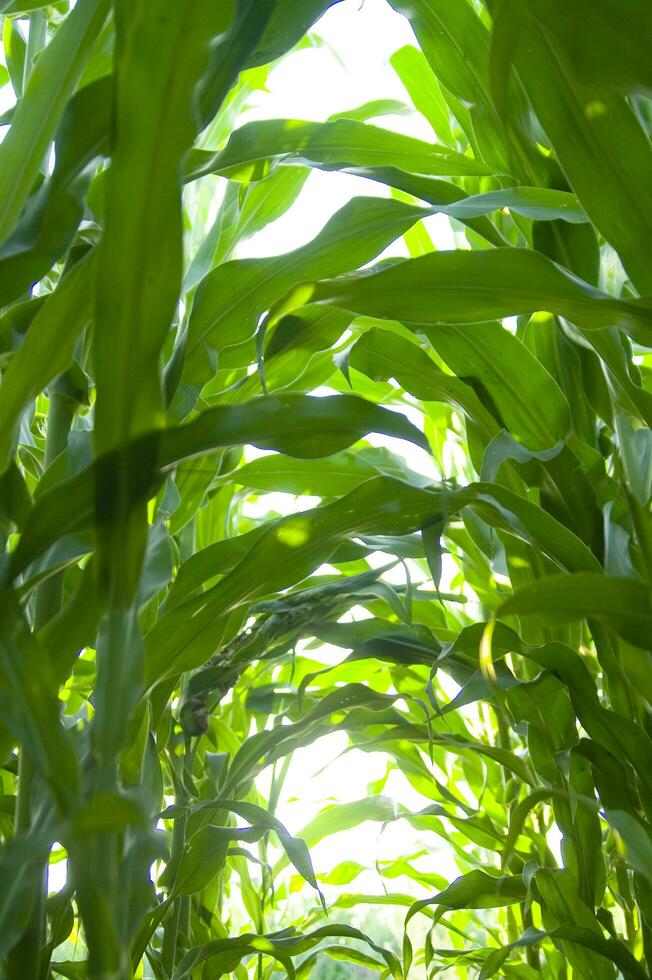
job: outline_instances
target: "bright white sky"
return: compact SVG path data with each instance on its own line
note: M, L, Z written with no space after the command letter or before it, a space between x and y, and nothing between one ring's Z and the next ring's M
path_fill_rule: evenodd
M389 63L390 55L406 44L415 44L415 39L408 21L382 0L345 0L330 8L313 29L312 34L323 41L323 45L313 50L300 50L286 57L271 75L267 93L259 93L242 121L269 118L290 118L324 122L331 115L380 99L394 99L410 105L406 91ZM381 184L351 175L314 170L295 205L281 218L238 247L238 257L274 255L299 246L314 238L332 214L355 195L389 197L389 189ZM373 123L427 141L433 141L434 135L426 119L416 112L404 115L384 116ZM425 223L438 248L454 248L452 229L446 216L438 215L426 219ZM408 255L404 244L399 240L385 254Z

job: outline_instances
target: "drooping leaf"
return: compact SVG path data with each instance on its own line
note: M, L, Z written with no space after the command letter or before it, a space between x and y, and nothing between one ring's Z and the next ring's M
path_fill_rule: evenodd
M652 219L652 200L645 176L652 163L652 150L646 134L625 97L594 82L588 84L578 79L572 55L561 45L555 31L566 32L568 22L566 14L558 19L549 7L543 15L544 26L527 15L518 19L513 48L514 63L543 128L552 143L569 183L598 229L618 251L626 270L639 291L649 292L652 282L648 267L642 258ZM628 147L628 166L623 172L617 146ZM600 51L601 65L605 56L604 48L591 29L592 42ZM543 12L542 6L537 4L539 14ZM602 192L609 185L609 195Z
M306 245L278 257L234 260L215 268L198 287L188 328L182 382L194 389L191 406L195 403L198 391L214 372L211 361L223 348L249 340L253 335L261 315L272 307L291 288L302 281L326 275L343 273L369 261L425 214L426 210L390 200L356 198L337 212L317 237ZM184 391L176 394L180 409L184 404Z
M27 88L16 109L10 130L3 142L0 154L0 239L4 240L14 228L35 181L68 99L72 93L109 9L108 0L83 0L75 6L42 54L30 76Z
M652 316L649 306L644 301L613 298L571 275L538 253L529 250L501 248L482 251L461 251L441 252L402 262L373 274L322 283L303 294L312 301L335 303L358 314L398 320L420 327L429 327L439 323L471 323L543 310L565 316L589 331L617 324L644 342L650 339Z
M259 179L266 176L273 162L290 160L299 164L317 165L327 169L343 169L363 167L386 166L420 174L457 175L483 174L493 172L486 165L438 144L430 144L368 124L349 119L340 118L326 123L314 123L297 120L268 120L246 124L232 135L226 147L216 155L194 154L189 175L192 179L211 172L241 180Z
M583 572L568 576L551 576L517 593L500 607L500 615L529 615L546 618L556 622L566 622L584 618L593 618L604 621L631 642L644 648L648 647L652 618L649 591L644 583L638 580L587 572Z
M205 412L187 425L154 433L133 441L128 448L132 470L126 486L127 501L131 504L144 503L156 490L164 474L182 460L225 446L250 443L266 449L276 449L298 457L312 458L337 452L376 427L401 438L407 437L423 448L427 445L422 434L403 416L350 395L321 398L289 394L281 398L265 398L240 406L218 406ZM91 526L95 511L96 481L101 481L102 474L115 468L119 454L108 454L101 458L100 465L84 469L76 476L43 493L26 522L25 529L18 547L12 557L12 574L16 575L61 535ZM151 460L151 471L143 467L143 459ZM317 434L323 439L321 444L316 439Z

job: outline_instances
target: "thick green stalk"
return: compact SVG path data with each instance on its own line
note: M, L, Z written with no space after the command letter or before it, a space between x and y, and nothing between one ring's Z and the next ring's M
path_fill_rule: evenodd
M43 971L41 954L46 942L47 922L45 909L48 891L48 868L47 862L41 870L35 892L33 908L26 930L8 957L7 980L39 980ZM66 447L68 435L74 414L74 404L61 383L57 381L49 392L49 405L44 462L46 469ZM19 834L28 833L33 820L32 797L35 771L29 757L21 751L19 761L15 824L15 832ZM43 582L37 590L34 617L34 629L38 630L52 618L61 606L63 583L63 573L59 573Z

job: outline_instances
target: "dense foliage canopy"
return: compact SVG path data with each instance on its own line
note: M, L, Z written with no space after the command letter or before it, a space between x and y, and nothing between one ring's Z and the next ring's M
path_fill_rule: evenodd
M389 0L415 33L390 59L406 98L346 106L326 121L246 117L278 61L300 45L334 0L3 0L6 109L0 155L0 517L4 550L0 594L0 969L5 980L317 978L329 961L344 964L340 976L643 979L652 976L652 360L652 6L640 0ZM335 732L353 749L384 755L387 775L352 802L329 803L307 827L286 827L276 816L294 753ZM238 258L240 245L293 207L313 169L353 174L384 191L352 199L305 245L274 257ZM365 821L404 826L405 854L377 862L378 888L365 891L363 862L313 863L310 848ZM457 248L438 251L427 230L430 215L448 216ZM391 773L401 773L422 806L399 805L382 791ZM368 915L361 930L353 913L368 906L395 910L395 936ZM400 129L401 113L417 114L433 133L423 141ZM452 854L459 876L442 875L428 854ZM53 870L64 859L68 870L55 888ZM385 250L402 239L406 257Z

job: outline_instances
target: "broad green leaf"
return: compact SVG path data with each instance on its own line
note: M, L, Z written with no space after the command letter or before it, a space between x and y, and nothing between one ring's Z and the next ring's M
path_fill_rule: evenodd
M467 0L402 0L392 0L392 6L408 18L424 54L441 85L468 109L470 123L466 133L472 143L476 140L479 152L494 164L497 170L507 166L506 135L503 122L492 101L488 84L490 39L489 31Z
M22 935L29 921L32 909L34 889L39 873L39 866L47 855L50 842L45 834L10 841L4 848L0 857L0 867L5 885L0 903L0 956L6 956Z
M105 792L98 793L86 802L78 811L71 822L72 833L83 835L114 830L123 830L127 828L144 824L144 814L140 807L133 801L116 793Z
M416 903L419 907L413 906L408 915L408 919L423 907L435 904L447 909L462 908L493 908L505 906L523 900L526 894L526 888L522 879L518 876L494 877L482 872L472 872L457 879L445 889L432 898Z
M473 871L458 878L445 889L431 898L421 900L413 904L408 911L405 921L405 927L413 917L433 905L438 905L437 919L449 909L474 909L497 908L511 905L524 900L527 895L527 889L521 876L494 877L482 871ZM406 929L404 936L404 964L407 972L412 961L412 946Z
M88 255L77 263L39 309L17 351L12 357L4 374L0 392L0 466L7 467L13 451L16 427L24 409L48 384L51 380L66 369L71 361L79 335L92 319L92 296L91 281L93 266L93 255Z
M263 64L274 60L294 46L319 17L341 0L278 0L274 4L262 34L254 49L248 57L247 67ZM252 10L256 12L255 1Z
M269 526L269 523L262 524L243 534L221 540L194 553L183 562L173 583L164 608L169 608L199 589L214 573L217 568L223 575L242 560Z
M623 976L630 977L634 980L644 980L645 975L637 960L631 954L625 945L617 940L602 938L597 932L574 925L561 925L546 931L530 927L515 941L504 946L500 949L494 949L486 959L478 980L482 980L497 975L497 971L506 960L512 950L539 944L548 937L554 940L561 939L571 940L588 950L591 950L618 965L623 972ZM608 968L597 960L599 970ZM523 976L530 977L530 973L524 973Z
M314 962L320 956L326 956L338 962L353 963L361 967L378 972L386 972L387 966L385 962L377 960L357 949L345 947L341 945L334 945L332 946L323 946L314 956ZM301 965L302 969L310 970L312 965L309 961L308 965L304 960ZM302 973L299 976L309 976L308 972Z
M652 395L641 385L641 379L631 361L622 343L622 338L616 329L606 329L599 332L591 332L590 343L605 365L611 385L620 405L645 422L647 426L652 425Z
M360 456L352 454L344 454L315 462L289 458L281 459L277 456L266 456L250 462L232 472L228 477L242 486L263 492L270 491L279 491L295 494L307 494L319 496L340 496L349 492L365 480L378 475L378 470L373 466L366 463Z
M624 6L612 0L601 0L593 5L583 0L568 7L559 0L553 0L552 4L542 3L538 0L529 0L526 6L535 19L562 44L566 50L575 71L582 81L602 87L613 87L623 91L638 90L649 95L652 90L652 74L650 69L652 22L652 12L644 0L633 0ZM590 17L591 31L586 31L586 25Z
M539 452L534 452L525 448L521 443L517 442L507 430L501 430L492 440L487 447L483 459L481 475L482 480L488 482L494 482L503 463L509 460L515 460L521 463L526 463L535 459L544 462L554 459L561 451L562 447L560 443L550 449Z
M389 973L394 980L403 980L403 974L398 960L395 954L378 946L359 930L350 926L333 924L325 926L304 935L296 934L294 930L268 937L245 934L232 939L217 940L195 948L186 953L177 966L172 980L187 980L196 965L209 961L214 969L224 970L225 963L234 964L228 968L233 970L244 954L259 952L276 958L285 968L289 977L294 978L295 973L289 957L310 951L322 940L334 937L356 939L367 944L384 959ZM234 957L229 959L228 954L233 949Z
M264 377L268 392L294 391L299 387L309 390L313 387L311 370L314 365L325 364L325 382L335 371L331 355L331 347L337 343L349 325L352 318L346 311L320 306L309 307L282 319L271 333L271 338L264 348L261 367L258 372L250 374L227 391L222 391L223 386L219 379L207 386L207 400L211 400L209 393L214 386L219 393L215 397L216 402L241 402L263 392L262 381ZM248 343L225 351L223 360L237 364L248 363L259 357L254 352L255 343L253 339ZM256 342L262 343L263 339L260 335ZM320 379L315 382L317 387Z
M487 214L499 209L511 211L533 220L554 220L559 219L574 223L585 223L588 219L576 197L568 192L549 189L523 186L504 189L471 196L447 207L445 213L459 219L478 217L483 214Z
M652 226L652 192L646 179L652 165L652 149L648 138L626 98L597 84L586 85L578 80L573 62L552 32L527 18L519 19L514 54L514 63L537 115L552 144L572 188L599 231L618 251L622 262L637 289L648 293L652 287L649 265L643 259ZM623 169L619 148L627 146L627 166ZM544 20L556 20L556 13L547 8ZM557 23L564 29L564 18Z
M88 183L88 174L83 174L58 190L45 183L29 204L24 217L0 249L0 297L3 303L8 303L24 294L45 275L71 244L83 216L83 199Z
M331 557L338 543L352 535L377 534L408 534L461 507L471 506L497 526L536 544L564 567L574 569L596 568L597 564L590 551L569 531L534 505L502 488L479 484L456 492L447 490L433 491L419 489L385 477L379 477L365 483L338 501L277 522L255 540L251 550L218 585L185 604L180 604L163 616L150 636L147 675L150 685L171 674L200 665L216 652L211 626L219 616L239 605L298 582ZM266 568L267 576L261 579L258 567ZM211 574L209 563L202 575L207 579Z
M624 845L629 863L641 874L650 879L652 875L652 838L640 822L629 813L618 809L610 809L605 813L610 824L618 833Z
M177 868L174 883L174 894L189 895L204 890L216 876L225 864L228 848L228 836L221 827L206 825L191 836Z
M0 6L0 12L7 15L15 16L21 14L26 14L46 7L52 5L44 0L5 0Z
M4 23L3 36L3 45L9 78L16 97L22 97L25 71L26 49L27 45L19 25L6 18Z
M393 333L372 327L352 347L349 357L350 367L362 372L377 381L395 378L405 390L425 402L434 401L443 401L462 411L482 429L488 442L499 430L498 423L471 386L454 375L445 374L426 353L413 343Z
M644 762L652 751L652 743L643 728L621 714L603 707L600 703L595 685L581 657L566 644L553 641L542 645L527 645L519 648L518 641L512 641L511 649L518 649L521 654L545 669L553 671L566 685L578 719L591 738L619 759L626 759L635 771L648 799L652 799L652 782L649 775L649 769ZM589 584L599 576L578 576ZM603 575L605 592L610 588L611 580ZM555 582L558 577L554 576L540 583ZM566 582L573 582L576 576L566 577ZM590 625L595 629L593 618Z
M489 524L513 534L535 545L547 554L557 563L570 571L594 573L598 576L599 563L586 545L567 528L558 522L542 508L528 501L509 490L494 484L476 483L451 494L452 505L457 509L467 506L471 507Z
M371 260L428 212L401 202L371 198L356 198L337 212L317 237L306 245L278 257L234 260L215 268L198 286L188 327L182 382L194 389L193 406L198 391L214 373L215 352L250 339L255 331L261 315L268 310L294 286L302 281L349 271ZM183 390L177 398L180 408L185 402Z
M203 129L217 114L227 99L230 89L237 85L240 73L250 60L257 45L271 25L270 20L275 12L286 5L287 0L228 0L220 14L223 27L229 24L228 30L223 30L215 42L210 45L208 65L197 94L199 128ZM280 40L287 43L286 35ZM208 30L208 38L213 32ZM280 54L286 47L281 47Z
M226 784L228 790L233 790L273 763L299 748L311 744L324 735L333 731L336 722L345 730L351 718L355 719L355 709L362 708L374 715L387 710L396 701L396 696L380 694L363 684L353 683L334 689L317 701L312 709L290 725L278 726L270 731L261 731L249 737L235 755Z
M128 448L132 468L127 484L127 501L133 505L144 502L155 493L165 473L182 461L221 447L249 443L264 449L275 449L297 457L313 458L338 452L372 430L380 430L395 437L406 438L425 449L427 444L421 432L402 415L350 395L321 398L299 395L287 395L280 398L263 398L243 405L219 406L207 410L186 425L152 433L131 443ZM102 456L98 463L81 471L78 475L43 492L28 519L20 542L12 557L12 575L18 574L61 535L91 526L95 512L96 481L101 486L102 474L116 468L119 453ZM143 460L151 460L151 469L143 467Z
M201 807L193 812L204 818L220 811L228 811L247 820L251 826L265 830L274 831L288 859L294 866L301 876L319 892L318 886L308 848L309 842L304 841L304 835L292 837L282 823L266 810L251 803L228 800L212 800L198 806Z
M3 635L0 644L0 694L5 722L27 753L34 767L44 779L54 799L58 816L68 816L77 803L79 775L76 756L69 735L64 729L60 719L56 684L46 665L39 643L28 631L22 612L10 590L5 588L0 597L3 625Z
M219 616L240 605L299 582L330 557L339 543L355 534L410 533L435 519L441 508L439 495L384 477L379 477L365 483L348 495L330 504L286 518L268 528L254 544L252 550L217 586L191 601L194 613L189 621L186 605L182 603L163 616L149 637L147 675L149 685L158 683L162 678L200 665L216 652L212 625ZM267 574L262 578L258 568L265 568Z
M4 241L15 226L36 179L67 102L73 91L109 10L109 0L81 0L70 13L40 57L30 76L26 90L17 107L10 130L3 142L0 151L0 240Z
M179 163L195 137L194 90L206 60L210 39L229 27L229 12L202 12L194 0L175 5L173 16L156 19L149 4L140 3L133 9L121 5L116 12L119 41L116 96L116 139L107 183L106 224L97 261L95 347L97 383L96 445L100 453L125 444L129 438L161 423L162 401L158 368L159 353L175 312L181 280L182 244Z
M384 824L396 820L399 813L395 802L387 797L376 796L350 802L330 805L323 810L300 831L300 837L310 849L326 837L357 827L367 821L372 821ZM275 874L287 863L287 858L282 858L274 868Z
M112 76L104 76L75 93L66 106L54 140L55 166L52 174L32 197L21 221L0 250L0 290L6 302L19 296L45 275L69 247L84 215L83 202L92 174L92 162L108 151L113 99Z
M614 975L609 972L611 964L615 964L623 971L623 975L639 980L643 980L644 974L640 965L630 952L624 942L610 938L605 938L593 929L573 924L564 924L551 929L549 933L553 939L560 939L574 943L598 954L603 960L591 958L591 971L595 970L597 965L598 975Z
M60 612L53 617L38 633L43 649L47 651L54 680L58 686L64 683L71 673L80 650L94 642L101 612L98 601L95 571L92 560L87 566L76 590Z
M438 138L453 146L453 136L451 130L450 112L441 92L437 77L429 67L425 57L419 49L410 45L406 45L393 53L389 62L405 87L415 107L427 119Z
M652 611L648 586L639 580L583 572L568 576L552 576L518 592L501 605L499 615L532 616L554 622L566 622L586 618L593 618L605 622L630 642L645 649L649 647L652 622Z
M486 216L485 205L481 199L484 195L479 195L475 205L471 205L466 213L463 207L457 212L458 204L462 205L471 197L454 183L434 177L411 173L389 166L369 166L363 167L349 168L348 172L361 177L376 181L433 205L433 211L456 217L463 223L491 244L499 247L506 244L506 239ZM496 209L489 206L489 212Z
M400 320L415 326L426 327L441 323L470 323L521 314L545 311L565 316L587 330L619 325L645 344L651 338L652 311L644 301L614 298L580 280L538 253L523 249L501 248L481 251L453 251L436 253L398 263L389 268L371 274L327 281L301 293L303 301L334 303L358 314Z
M315 123L298 120L267 120L248 123L233 134L224 149L215 155L195 154L191 159L190 180L209 172L240 180L260 179L266 176L274 162L293 162L333 169L385 166L420 174L461 176L493 173L491 167L439 144L431 144L365 123L341 118L325 123Z
M270 223L280 217L293 204L303 187L309 172L307 168L280 168L264 180L249 185L237 213L230 225L222 207L211 230L202 244L184 278L184 288L189 290L196 285L218 264L229 259L238 243L257 233ZM213 241L213 233L217 233L217 238Z
M489 392L489 407L495 412L497 424L503 422L507 429L530 450L549 450L566 436L570 427L570 416L567 402L557 384L537 359L533 357L520 341L496 322L476 323L473 327L439 325L428 330L428 336L435 350L458 377L462 377L467 384L477 383L481 399L483 391Z
M549 929L571 922L574 926L591 931L602 939L600 925L592 912L582 901L577 893L572 875L567 871L554 871L547 869L541 869L535 873L533 880L541 897L544 926ZM568 941L561 941L562 949L575 969L582 974L608 979L615 976L615 969L604 958L589 951L584 946Z
M226 405L208 409L191 422L179 427L167 429L161 437L159 465L166 469L180 460L222 446L249 443L263 449L275 448L291 456L302 458L317 458L330 455L344 448L367 433L374 431L409 440L427 451L428 443L424 436L402 413L383 408L353 395L318 397L291 394L259 399L240 405Z

